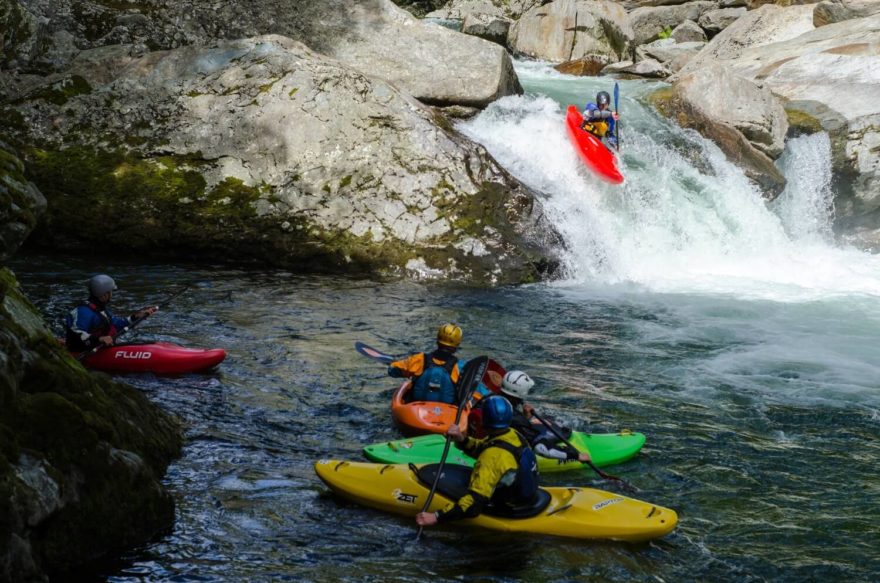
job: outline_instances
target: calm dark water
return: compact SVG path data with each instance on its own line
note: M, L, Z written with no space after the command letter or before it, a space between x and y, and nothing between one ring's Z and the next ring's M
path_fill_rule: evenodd
M82 295L83 283L97 268L115 276L121 289L113 303L123 311L159 301L184 283L194 287L141 327L131 339L175 341L189 346L226 347L230 356L215 374L170 378L132 376L125 379L186 423L184 456L170 467L165 483L177 500L177 519L172 533L81 575L84 580L137 581L811 581L880 579L880 442L880 325L874 300L841 299L788 305L727 297L673 295L549 286L485 290L406 283L387 283L221 268L105 262L30 254L16 258L13 267L28 295L53 323ZM377 364L354 353L356 339L396 354L429 348L438 324L452 320L464 327L463 355L489 354L507 366L525 369L536 379L535 404L578 429L605 432L628 428L646 433L648 442L640 457L610 470L640 487L639 498L676 509L681 521L671 536L647 545L582 542L451 528L432 530L417 544L413 522L335 500L312 472L313 461L329 456L359 460L362 445L398 437L388 411L394 383ZM551 477L548 483L606 486L585 470Z

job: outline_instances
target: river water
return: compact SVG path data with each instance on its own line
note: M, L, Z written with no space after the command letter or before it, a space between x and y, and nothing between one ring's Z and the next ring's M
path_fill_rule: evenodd
M85 580L138 581L770 581L879 580L880 571L880 258L837 246L830 240L829 139L823 135L791 140L781 163L790 185L777 202L767 205L713 145L664 121L642 104L651 82L621 82L624 187L601 185L583 168L568 143L562 121L565 106L610 88L608 79L578 79L555 74L540 64L517 64L527 95L502 99L459 128L540 193L566 241L564 280L555 283L484 291L430 283L366 281L254 270L38 255L19 255L12 264L24 288L50 321L58 322L95 270L112 273L122 288L113 302L128 309L153 303L186 283L194 287L140 327L134 337L226 348L231 354L216 373L175 378L125 377L186 424L187 441L182 458L170 466L166 482L179 504L173 532L82 575ZM381 366L354 353L357 339L392 353L429 349L437 326L449 319L464 327L463 355L486 354L533 375L535 406L581 430L608 432L626 428L646 433L647 445L635 460L609 470L641 488L639 498L677 510L681 521L673 534L647 545L585 542L449 528L431 531L417 544L413 522L335 500L315 476L311 465L321 457L359 459L362 445L398 437L388 411L394 383ZM547 477L548 484L607 486L586 470Z

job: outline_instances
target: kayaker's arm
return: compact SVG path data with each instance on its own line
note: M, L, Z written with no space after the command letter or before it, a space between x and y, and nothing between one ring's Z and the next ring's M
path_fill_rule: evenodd
M437 523L443 523L479 516L495 490L506 474L517 471L516 461L510 452L497 448L491 448L481 455L472 473L467 493L458 500L436 513Z
M549 446L544 443L537 443L534 447L535 453L543 457L554 459L574 461L589 461L590 459L588 454L580 452L573 447L567 446L559 448L555 446ZM585 459L580 458L585 455Z
M421 353L416 353L404 359L398 360L391 363L388 368L388 375L394 378L409 378L420 375L424 368L424 355Z

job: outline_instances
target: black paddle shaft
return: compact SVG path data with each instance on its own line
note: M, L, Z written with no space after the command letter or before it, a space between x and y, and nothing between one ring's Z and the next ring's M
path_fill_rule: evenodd
M634 492L639 490L621 478L606 473L599 469L592 461L584 462L601 477L607 480L612 480L620 482L622 486ZM562 442L576 450L577 450L553 425L553 424L545 420L533 409L531 414L546 427Z
M458 425L460 421L463 410L477 386L478 383L483 377L487 368L489 360L487 356L479 356L469 361L466 366L461 379L459 385L464 388L463 395L458 407L453 425ZM447 458L451 443L451 437L447 435L444 447L434 480L421 512L425 512L429 507L438 486L441 476L443 467ZM420 525L417 535L416 541L418 541L423 529Z
M138 325L149 317L149 313L148 315L124 327L113 336L114 342L118 338ZM103 344L99 344L91 349L82 353L76 357L77 362L81 362L88 357L98 352L107 346ZM186 285L182 289L168 297L159 304L156 305L157 308L161 308L165 306L174 299L178 297L188 290L192 286Z

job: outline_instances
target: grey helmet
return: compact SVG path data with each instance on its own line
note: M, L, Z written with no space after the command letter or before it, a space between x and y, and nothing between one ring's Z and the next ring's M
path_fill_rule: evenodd
M530 390L535 384L533 380L525 373L521 371L509 371L504 376L501 389L502 393L516 398L523 399L527 396Z
M600 91L596 97L596 105L603 105L610 106L610 101L611 99L609 93L605 91Z
M115 282L112 278L104 274L101 274L91 277L88 283L88 291L92 297L99 298L106 293L117 289Z

